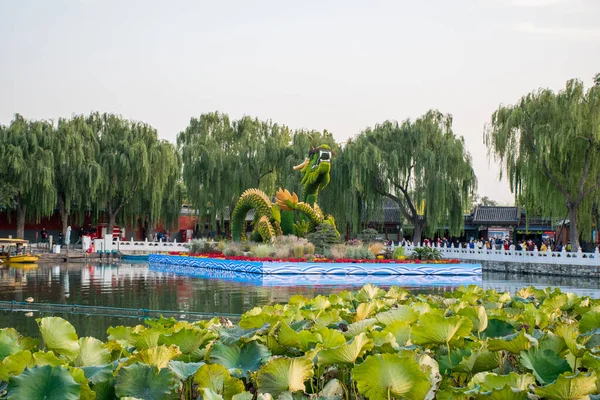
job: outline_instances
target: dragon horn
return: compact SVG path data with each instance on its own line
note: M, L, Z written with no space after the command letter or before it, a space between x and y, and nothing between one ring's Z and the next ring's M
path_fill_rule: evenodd
M307 157L303 163L293 167L294 170L299 170L305 167L309 162L310 161Z

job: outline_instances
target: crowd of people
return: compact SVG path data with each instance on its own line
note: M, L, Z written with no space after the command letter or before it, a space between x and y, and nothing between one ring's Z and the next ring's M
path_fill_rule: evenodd
M487 239L474 239L472 238L468 241L461 241L457 239L449 239L445 237L439 237L436 239L425 238L422 243L425 246L454 248L500 250L533 251L537 250L540 251L565 251L569 252L573 250L569 240L565 245L561 242L556 242L554 239L550 238L537 242L531 239L526 239L515 241L505 238L492 237ZM404 238L400 243L401 246L413 246L412 242Z

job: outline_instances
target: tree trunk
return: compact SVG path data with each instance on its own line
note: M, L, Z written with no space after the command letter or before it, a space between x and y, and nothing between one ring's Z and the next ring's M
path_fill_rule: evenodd
M17 208L17 232L16 234L17 238L24 239L24 230L25 220L26 210L26 206L22 204L22 200L19 196Z
M109 213L109 220L106 232L106 236L112 243L113 238L112 233L113 233L113 229L115 225L116 217L116 213Z
M154 227L153 225L149 223L147 219L146 218L144 223L145 229L145 239L149 240L147 241L151 241L154 239L155 231Z
M60 215L62 230L63 238L66 238L68 223L68 214L65 208L65 205L63 200L59 195L58 201L59 215Z
M580 245L579 242L579 235L578 228L577 215L578 207L571 206L569 209L569 239L571 243L571 247L573 252L578 251Z
M422 235L424 230L424 222L419 220L418 217L417 219L414 223L413 244L414 245L416 246L421 244Z

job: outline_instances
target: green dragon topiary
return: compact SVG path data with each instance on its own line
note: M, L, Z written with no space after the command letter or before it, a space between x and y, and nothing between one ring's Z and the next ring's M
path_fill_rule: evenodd
M237 241L245 240L245 226L246 216L249 211L254 209L254 231L258 233L264 242L272 241L275 237L284 234L296 234L301 237L308 232L312 232L320 223L327 223L335 227L335 221L331 215L324 215L317 203L319 191L329 185L332 154L331 149L328 145L322 145L316 148L311 149L309 156L303 163L293 168L301 171L304 175L302 181L304 186L303 197L304 201L300 202L296 194L280 188L276 194L276 204L272 203L264 192L258 189L249 189L244 192L237 203L232 215L232 223L231 227L233 240ZM292 211L297 211L300 215L299 221L294 223ZM291 221L291 224L287 224L281 219Z

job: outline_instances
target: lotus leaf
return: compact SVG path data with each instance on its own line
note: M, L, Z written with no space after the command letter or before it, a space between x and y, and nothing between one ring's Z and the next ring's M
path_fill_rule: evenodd
M4 381L8 381L10 376L20 375L26 368L35 366L31 351L25 350L8 356L4 358L0 364L0 380Z
M222 396L211 389L209 388L202 388L201 391L203 400L224 400Z
M388 311L378 313L375 317L380 324L387 326L391 324L399 321L408 324L415 322L419 318L419 313L408 306L404 305L397 306L398 307Z
M35 345L33 341L29 340L29 341L22 337L15 329L9 328L5 328L0 330L0 360L4 359L6 356L14 354L22 350L31 350Z
M116 341L124 347L129 347L131 344L131 340L134 329L133 327L118 326L114 327L110 327L107 329L108 339L112 341Z
M85 375L84 371L80 368L74 367L68 367L71 375L77 384L78 383L80 386L80 400L96 400L96 395L90 388L88 380Z
M427 313L421 315L417 323L411 331L411 339L415 344L422 345L432 344L437 345L455 342L469 335L471 331L472 325L471 321L467 318L459 316L449 317L445 317L432 313Z
M260 328L248 329L249 330L243 329L237 325L231 328L220 327L217 330L219 341L227 345L235 344L243 339L245 339L249 341L254 339L256 336L260 335Z
M263 364L268 360L271 355L267 347L256 341L247 343L241 348L235 345L228 346L218 342L214 344L210 354L211 363L223 365L236 377L247 376L249 372L255 372Z
M386 293L384 290L369 283L360 288L362 289L356 293L356 300L360 302L367 302L385 297Z
M232 400L252 400L254 396L253 395L252 393L245 391L241 393L239 393L237 394L232 397Z
M147 400L151 400L174 399L178 397L175 391L177 381L172 371L165 368L159 370L154 366L138 363L121 368L117 377L115 387L115 393L119 398L126 397L132 397Z
M410 339L411 333L411 327L408 323L401 321L395 321L386 326L382 331L382 332L386 333L390 333L394 335L396 342L399 346L405 346Z
M168 362L168 368L172 370L178 379L183 381L188 379L190 376L194 375L201 366L206 364L204 362L190 363L179 361L175 361L173 360Z
M79 339L79 353L74 361L74 366L90 366L109 363L111 355L105 344L99 340L92 337L84 337Z
M480 333L487 329L488 323L488 317L485 309L482 305L477 307L470 307L461 309L457 314L468 318L471 320L473 327L473 332Z
M484 337L494 338L499 337L504 337L515 333L515 328L509 323L503 320L495 318L489 318L487 327L484 332Z
M168 331L168 330L158 327L160 328L144 328L136 330L131 334L131 343L135 348L139 350L144 349L149 349L158 346L158 341L161 335Z
M496 352L491 352L487 349L483 348L477 350L473 350L469 356L465 356L454 369L456 372L465 372L471 374L492 370L498 367L499 363L499 354Z
M239 324L240 328L247 329L260 328L267 324L272 325L281 319L279 316L265 312L260 307L256 307L242 315Z
M354 364L358 358L363 356L365 353L373 348L374 344L373 340L369 339L365 333L361 333L348 342L335 348L320 351L318 354L318 360L317 362L318 366L336 364Z
M531 350L521 352L520 362L523 367L529 370L531 370L538 381L543 384L548 384L553 382L557 379L559 375L565 372L571 372L571 368L566 360L562 358L554 352L550 350L531 349Z
M346 338L350 338L354 337L363 332L369 327L375 324L377 320L373 318L369 318L371 319L367 319L357 322L356 322L347 326L347 330L343 333Z
M172 328L178 324L182 323L181 322L172 317L170 318L165 318L161 315L159 318L149 319L145 320L144 322L151 327L153 327L160 328L158 327L167 328ZM187 321L185 322L189 324Z
M577 374L561 374L556 381L546 386L535 388L535 394L542 397L542 398L556 400L569 400L586 399L588 395L597 393L596 380L597 382L597 376L595 372L591 372L586 374L581 373Z
M163 345L142 350L134 354L127 360L126 365L130 365L137 362L154 366L160 369L166 368L171 360L181 355L181 352L177 346L173 345L170 346Z
M600 311L589 311L583 315L579 323L579 328L580 332L585 333L592 330L600 328Z
M576 357L582 357L585 350L585 346L577 342L579 335L578 329L576 325L563 324L559 324L555 329L556 335L560 337L564 340L566 346L572 354Z
M508 351L514 354L519 354L521 351L526 350L531 348L532 344L537 344L537 340L531 336L527 334L523 329L517 333L502 338L494 339L490 339L488 343L488 349L491 351L499 351L501 350Z
M58 366L48 366L34 367L26 370L18 376L10 378L7 393L7 399L24 400L79 400L81 389L79 384L75 381L66 367Z
M334 378L328 382L318 394L319 397L331 400L340 400L344 397L345 393L345 389L343 385L339 380Z
M319 339L317 335L311 332L305 330L298 332L292 329L285 323L279 323L281 324L277 333L277 339L280 344L285 347L293 347L298 348L304 351L314 347L315 344L319 342Z
M600 356L597 356L592 354L588 352L583 355L582 360L582 364L585 368L589 369L600 370Z
M85 376L91 384L97 384L109 380L113 375L113 364L109 362L109 364L93 366L84 367L80 368L83 370Z
M397 342L395 337L392 333L388 332L378 331L373 331L369 334L374 343L374 347L379 351L383 353L393 353L397 351L400 347Z
M354 322L356 322L367 319L368 318L374 314L378 309L378 305L372 302L370 303L363 303L359 304L357 308L355 313Z
M331 307L331 303L328 298L322 295L318 295L311 300L309 302L306 307L306 308L314 310L325 310Z
M231 400L234 395L244 392L244 385L242 381L232 377L224 366L216 364L205 364L199 368L197 372L194 375L194 381L200 389L207 388L222 396L226 400Z
M158 340L158 344L177 345L183 354L190 354L202 347L206 346L210 341L214 340L217 336L215 333L210 331L191 328L184 328L176 332L168 334L161 334Z
M363 363L353 368L352 373L353 379L356 381L359 392L364 396L372 400L386 400L392 397L397 397L408 399L422 400L427 394L430 388L430 382L426 373L421 370L419 365L414 359L414 357L402 357L390 354L380 354L368 356Z
M284 392L288 391L293 392L305 390L304 382L312 377L314 373L312 362L305 358L288 358L287 357L273 359L263 366L258 372L256 378L259 393L269 393L274 396L277 396Z
M74 327L67 321L59 317L46 317L41 319L36 320L38 324L43 341L46 347L51 350L63 355L72 360L76 358L79 352L79 348L78 337Z
M493 389L490 391L476 394L474 397L475 400L524 400L528 399L527 391L512 388L508 384L499 389Z
M482 391L489 391L493 389L501 389L507 385L513 389L522 390L527 390L530 385L535 385L535 377L529 373L521 375L511 371L508 375L499 375L489 372L481 372L474 376L469 383L469 387L473 387L475 385L479 385Z
M332 348L339 346L346 343L346 339L344 335L338 331L324 327L317 330L316 333L319 338L323 348L325 349Z

